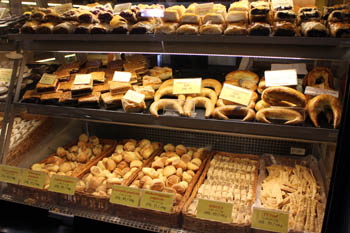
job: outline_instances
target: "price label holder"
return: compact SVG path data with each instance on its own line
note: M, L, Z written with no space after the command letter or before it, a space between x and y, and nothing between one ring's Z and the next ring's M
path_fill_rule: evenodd
M251 99L253 92L250 90L243 88L235 86L228 84L224 84L223 88L220 94L219 98L223 99L239 104L243 105L248 106L249 103Z
M52 85L54 82L56 78L56 75L52 74L50 74L44 73L44 74L41 78L39 82L41 84Z
M191 78L187 79L174 79L173 88L173 94L198 94L201 92L201 88L202 78Z
M0 165L0 181L3 182L14 184L18 184L19 182L20 177L21 173L21 168L14 167L5 165Z
M11 79L12 73L12 69L0 68L0 81L3 82L7 82L9 83Z
M252 228L257 229L270 231L274 232L287 233L288 231L288 227L289 213L287 212L275 210L269 210L261 208L254 207L253 210L252 224Z
M299 155L304 156L306 153L306 149L304 148L291 147L290 150L290 154L293 155Z
M52 176L50 179L50 185L48 190L52 192L55 192L70 195L74 195L77 182L78 182L78 179L77 178L68 176L52 175Z
M140 207L145 209L149 209L163 212L170 213L172 208L175 195L170 193L156 192L158 191L143 190L142 195L140 203Z
M281 70L265 71L265 83L266 87L277 86L298 86L297 73L295 69L290 69L288 70Z
M122 82L128 82L126 83L130 82L130 81L132 74L129 72L123 72L115 71L113 77L113 81Z
M200 218L229 223L231 222L232 216L233 205L232 203L228 203L209 200L201 199L199 199L197 210L197 217Z
M296 69L297 74L300 75L304 75L308 73L305 63L296 63L292 64L271 64L271 70L281 70Z
M128 3L118 4L114 6L114 13L117 13L115 14L122 12L122 11L127 10L131 8L132 4L131 2Z
M54 7L54 11L60 15L73 8L73 7L72 3L67 3L59 5L58 5Z
M144 102L145 96L145 95L132 90L128 90L128 91L123 97L123 99L125 99L129 101L134 102L138 104L140 104L143 100Z
M163 108L163 115L166 116L180 116L180 114L175 110L174 110L170 104L165 104ZM187 100L179 100L178 98L178 100L183 107L184 105L186 101ZM192 114L196 114L195 110L196 109L192 108L193 109ZM174 100L173 98L172 100ZM192 116L193 118L193 115Z
M38 171L33 171L28 169L24 169L23 168L22 173L20 180L20 185L21 185L34 188L43 189L45 184L46 178L46 173Z
M141 191L140 189L132 188L125 186L118 185L114 185L112 188L112 191L111 196L109 201L113 204L118 204L133 207L138 207L141 193Z
M333 96L337 98L339 97L339 93L338 91L330 90L319 88L308 86L305 89L305 90L304 94L309 95L316 96L322 94L332 95Z
M204 3L196 5L195 10L195 14L199 15L200 16L204 16L209 13L212 13L213 12L214 4L215 3L211 2L209 3Z
M80 85L89 84L91 80L91 74L78 74L75 76L74 83L72 84L76 85Z

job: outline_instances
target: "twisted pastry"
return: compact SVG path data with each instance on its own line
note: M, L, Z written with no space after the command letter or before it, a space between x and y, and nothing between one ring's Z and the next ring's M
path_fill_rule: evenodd
M220 95L221 90L222 88L222 84L218 81L214 79L205 79L203 80L202 81L202 87L210 87L214 89L218 97L219 94Z
M297 111L289 109L279 108L265 108L257 112L256 116L256 120L260 122L267 123L271 123L268 119L268 118L273 119L285 120L287 121L283 124L292 125L300 124L305 121L304 120L302 114Z
M339 101L336 97L330 95L322 94L315 97L308 102L307 106L307 110L309 114L311 120L316 127L321 127L318 123L317 117L320 112L324 111L325 113L327 112L327 108L332 110L333 116L333 127L336 128L339 126L341 118L341 107ZM332 119L326 113L328 120Z
M166 106L175 110L181 115L183 115L184 114L183 109L181 105L177 100L169 99L163 99L156 101L151 104L150 109L150 113L158 118L158 116L159 118L158 111Z
M292 88L279 86L275 86L277 87L269 87L264 90L261 97L265 102L271 105L276 106L282 106L286 104L286 102L293 104L297 107L305 107L307 102L305 95L298 91Z
M244 121L252 121L255 117L255 111L250 108L237 105L228 105L230 106L216 107L213 113L213 117L218 119L229 120L229 117L227 116L234 116L245 117L241 120Z
M214 109L214 106L211 100L205 97L193 97L195 98L188 97L186 102L184 106L184 112L185 116L189 116L190 118L192 115L192 111L194 106L204 107L206 109L205 116L207 118L209 118L211 115Z

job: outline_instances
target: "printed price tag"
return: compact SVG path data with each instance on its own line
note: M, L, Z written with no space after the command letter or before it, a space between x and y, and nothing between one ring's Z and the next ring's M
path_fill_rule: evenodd
M307 74L308 72L305 63L296 63L292 64L271 64L271 70L281 70L296 69L298 75L300 75Z
M293 86L298 84L297 78L297 74L295 69L292 69L288 70L281 70L269 71L265 71L265 81L266 87L275 86Z
M337 98L339 97L339 93L338 91L330 90L319 88L308 86L307 86L304 93L307 95L318 96L316 95L324 94L331 95Z
M77 178L68 176L52 175L52 176L50 179L49 191L54 192L71 195L74 195L77 182L78 182L78 179Z
M14 184L18 184L21 172L21 168L14 167L5 165L0 165L0 181L3 182Z
M252 228L263 230L271 231L275 232L286 233L288 232L288 222L289 216L288 212L286 212L275 210L268 210L254 207L253 209Z
M201 92L201 86L202 78L194 78L190 79L174 79L173 90L173 94L197 94Z
M123 97L123 98L132 102L138 103L138 104L142 102L143 100L144 102L145 95L132 90L128 90L128 91Z
M47 175L43 172L37 171L33 171L28 169L24 169L23 168L22 173L20 180L20 185L27 186L29 187L43 189L45 184L46 178Z
M91 80L91 74L78 74L75 76L74 85L76 85L89 84Z
M223 222L227 222L227 223L231 222L232 215L233 205L232 203L229 203L214 201L202 199L199 199L197 210L197 217L200 218L218 221Z
M116 71L114 72L113 81L122 82L130 82L130 81L132 74L129 72L122 72Z
M52 74L50 74L44 73L44 74L41 78L39 82L41 84L52 85L54 82L56 78L56 75Z
M0 81L3 82L10 82L12 74L12 69L0 68Z
M195 14L200 15L198 16L203 16L207 14L212 12L214 7L214 3L212 2L208 3L205 3L196 5L195 10Z
M139 189L127 187L128 186L115 185L114 187L113 185L111 196L109 202L115 204L119 204L134 207L138 207L139 202L140 198L141 190Z
M306 151L304 148L299 148L291 147L290 152L290 154L295 155L305 155Z
M140 207L142 208L160 211L170 213L172 208L173 202L175 195L170 193L166 193L154 191L144 190L142 193L142 199L141 197Z
M116 14L121 12L122 11L130 9L132 5L133 4L129 2L129 3L118 4L114 6L114 13L116 13Z
M247 106L249 103L253 93L249 90L244 88L239 87L228 84L224 84L223 88L220 94L219 98L223 99L239 104Z
M73 8L73 7L72 3L67 3L59 5L58 5L54 7L54 11L59 14L60 14L60 15Z

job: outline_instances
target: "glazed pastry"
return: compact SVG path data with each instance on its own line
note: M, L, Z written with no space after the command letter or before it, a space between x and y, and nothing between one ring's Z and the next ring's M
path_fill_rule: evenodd
M156 92L154 97L154 101L157 101L161 99L162 97L167 96L178 96L178 98L182 95L177 95L173 94L173 86L165 86L167 87L159 88Z
M199 32L199 26L194 24L184 24L180 26L176 31L177 34L185 35L189 35L198 34Z
M248 12L246 11L233 11L233 10L228 12L226 20L227 23L248 23Z
M319 22L312 21L310 22L305 22L301 24L301 31L303 36L310 37L324 37L328 36L328 30L325 25Z
M226 35L247 35L248 33L248 28L246 23L229 23L224 33Z
M39 25L39 23L35 21L29 21L27 22L23 25L21 29L21 33L26 34L34 34L36 31Z
M284 124L291 125L295 125L300 124L304 122L304 119L302 115L297 111L291 109L279 108L264 108L257 112L256 116L256 120L260 122L267 123L272 123L267 119L272 119L285 120Z
M162 100L155 101L151 104L150 109L150 113L155 116L159 118L158 111L166 107L167 108L171 108L175 110L181 115L183 115L184 114L183 109L179 101L170 99L160 99Z
M236 105L227 105L229 106L219 107L215 108L215 109L212 115L213 115L214 118L225 120L229 120L229 117L227 116L234 116L243 117L242 121L251 121L255 119L255 111L250 108L240 106Z
M256 109L254 110L259 111L262 109L271 107L271 105L267 103L262 100L260 100L256 103L255 108Z
M90 34L92 26L93 26L92 24L88 24L84 23L85 24L79 24L76 28L74 32L76 34Z
M175 22L163 22L163 23L156 27L155 30L155 34L166 34L164 35L176 34L176 31L179 26L179 24Z
M200 27L200 34L209 35L218 35L223 34L223 33L225 29L225 25L223 24L213 24L207 23L209 24L204 24L201 26Z
M270 24L266 23L255 22L250 25L248 31L249 35L258 36L269 36L271 33L271 28Z
M238 105L243 106L245 105L241 105L237 103L236 103L226 100L222 99L218 99L216 104L218 108L219 107L222 107L232 105ZM254 97L254 95L253 95L247 106L248 108L253 109L255 108L255 101L256 101ZM253 93L257 96L257 95L254 91Z
M31 16L32 19L34 20L43 21L45 19L45 15L48 14L52 13L55 11L51 8L37 8L39 9L35 10Z
M60 23L64 20L63 19L60 14L57 13L53 11L54 12L51 12L45 15L44 20L46 22Z
M332 37L343 38L349 38L350 36L350 23L336 22L338 23L329 23L330 34Z
M258 75L254 73L249 71L248 71L239 70L228 73L225 77L225 80L228 81L236 81L238 82L238 86L244 86L244 82L247 82L252 84L255 85L257 84L259 80L259 76ZM229 84L233 84L235 83L231 83ZM250 89L252 88L247 88Z
M126 34L128 32L129 28L127 21L122 17L118 15L115 15L110 22L110 24L111 32L117 34Z
M323 67L316 67L306 75L304 76L303 83L303 87L310 86L325 89L332 89L333 87L334 77L331 70L329 68Z
M196 97L192 98L188 98L184 106L184 112L185 116L191 117L192 115L193 106L194 107L203 107L206 109L205 116L207 118L209 118L213 112L214 110L215 105L213 104L211 100L205 97Z
M92 26L90 32L92 34L105 34L109 32L110 32L110 28L108 24L103 24L97 23L93 25Z
M150 21L141 21L131 26L130 30L130 34L150 34L154 32L155 26L154 22Z
M111 95L115 95L124 94L133 87L131 85L130 83L122 82L108 81L110 82L108 82Z
M296 34L296 26L295 24L290 22L281 21L279 22L274 22L273 26L272 27L273 32L272 33L273 36L295 36Z
M265 102L271 105L276 106L281 106L282 101L283 102L287 102L291 104L291 106L302 107L302 108L306 106L306 98L304 94L292 88L288 87L277 86L275 87L269 87L264 90L261 97Z
M75 32L77 25L77 23L76 22L72 22L66 21L68 22L64 22L57 25L53 28L53 33L56 34L70 34Z
M214 107L217 101L217 96L218 96L215 91L209 88L202 88L200 92L200 94L196 94L190 95L188 96L193 97L199 96L206 97L210 99Z
M315 97L308 102L307 106L307 110L311 120L316 127L320 127L317 117L318 117L318 114L324 111L325 113L329 108L332 112L333 120L333 126L334 128L338 128L340 123L341 117L341 106L338 99L333 96L329 95L322 94Z
M41 24L37 27L36 32L38 34L52 34L53 32L53 31L55 24L50 22L45 23Z

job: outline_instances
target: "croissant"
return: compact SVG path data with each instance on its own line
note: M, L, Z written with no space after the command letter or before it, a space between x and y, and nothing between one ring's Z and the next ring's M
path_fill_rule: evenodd
M205 117L208 118L210 117L214 109L214 106L211 100L205 97L195 97L193 98L189 97L186 101L185 105L184 106L184 112L185 116L191 117L193 108L195 106L205 107L206 111L205 113Z
M215 105L217 101L217 96L216 92L211 89L207 88L202 88L200 94L189 95L192 97L200 96L204 97L208 97L210 99L214 106L215 106Z
M161 108L167 107L171 108L175 110L181 115L183 115L184 114L183 109L181 105L177 100L169 99L163 99L156 101L151 104L150 109L150 113L155 116L158 117L159 117L158 112Z
M267 103L271 105L280 106L281 106L282 102L288 102L293 104L298 107L305 107L307 102L306 98L304 94L292 88L286 87L277 86L275 87L270 87L265 89L262 94L261 98Z
M304 119L302 115L297 111L291 109L287 109L276 107L272 108L265 108L257 112L256 116L256 120L260 122L267 123L271 123L268 119L268 118L273 119L285 120L287 121L283 124L291 125L295 125L300 124L304 122Z
M232 102L228 100L220 99L218 99L216 103L216 104L218 107L222 107L232 105L239 105L239 104ZM248 104L247 107L251 109L254 109L255 105L255 101L252 99L251 99ZM241 106L243 106L242 104Z
M255 110L258 111L260 111L262 109L271 107L271 105L267 103L262 100L261 100L257 102L255 106Z
M218 81L214 79L206 79L202 80L202 87L209 87L214 89L217 95L221 95L220 94L222 88L222 84Z
M175 79L169 79L165 81L159 86L159 89L161 89L168 86L173 86L173 80Z
M229 120L229 117L227 116L234 116L245 117L241 120L244 121L252 121L255 117L255 112L251 108L239 106L240 105L229 105L227 106L219 107L215 108L214 112L213 113L213 117L219 119L225 120Z
M307 110L311 119L313 123L316 127L320 127L317 117L320 112L324 111L328 108L332 109L333 117L333 127L336 128L339 126L341 118L341 107L339 101L336 97L330 95L322 94L315 97L308 102L307 106Z
M182 95L174 95L173 92L173 86L168 86L161 89L160 87L158 90L157 90L154 96L154 101L158 101L159 100L164 96L178 96L179 100L180 99Z

